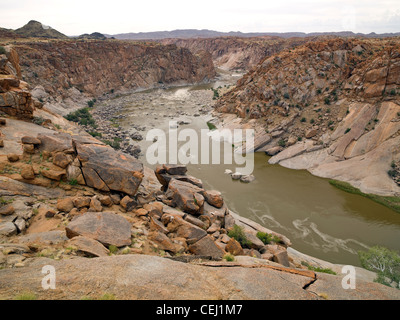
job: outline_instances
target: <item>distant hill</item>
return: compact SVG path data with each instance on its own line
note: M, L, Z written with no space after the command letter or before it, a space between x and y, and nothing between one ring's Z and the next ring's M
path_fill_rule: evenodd
M91 34L84 34L79 36L78 39L82 39L99 40L106 40L107 38L106 36L98 32L95 32Z
M0 26L0 38L13 38L13 39L18 38L22 38L24 37L20 35L15 33L14 30L10 29L8 29L2 28Z
M57 39L67 39L69 38L65 35L56 30L37 21L31 20L24 26L14 31L17 34L26 37L42 38Z
M111 35L105 35L108 37L112 37L123 40L158 40L172 38L188 39L189 38L209 38L230 36L233 37L251 37L270 36L274 36L283 38L302 37L329 36L329 35L345 37L357 37L380 38L400 36L400 32L396 33L387 33L383 34L369 33L371 34L354 33L350 31L337 32L313 33L294 32L278 33L253 33L231 32L221 32L205 29L201 30L193 29L186 29L184 30L163 31L153 32L127 33Z

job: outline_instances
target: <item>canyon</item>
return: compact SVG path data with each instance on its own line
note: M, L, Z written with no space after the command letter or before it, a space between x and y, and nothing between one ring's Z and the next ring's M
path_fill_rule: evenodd
M63 117L72 111L88 106L88 100L103 106L89 111L99 117L120 98L128 100L132 92L157 88L156 95L167 87L191 84L204 85L217 76L215 68L249 71L233 88L220 88L222 97L212 105L196 105L196 111L212 117L218 128L256 128L256 146L245 146L246 151L276 152L269 161L296 168L315 169L312 173L331 176L355 184L365 191L398 194L396 183L386 174L391 161L398 161L398 104L399 66L398 45L391 42L333 39L293 39L286 41L274 38L261 41L257 39L168 40L162 43L144 43L110 40L19 40L4 47L5 53L0 56L0 100L2 144L0 151L0 194L2 201L0 208L0 299L12 299L21 292L31 291L41 299L82 299L89 291L93 299L110 292L120 299L321 299L399 299L398 290L374 283L375 273L356 267L358 290L342 290L341 266L305 255L291 248L292 240L233 211L220 192L206 187L200 179L193 177L186 166L164 164L151 169L135 158L113 148ZM49 264L57 269L58 285L54 293L39 288L40 269ZM363 164L358 171L342 165L353 159L359 160L355 165ZM375 175L373 181L366 181L366 168ZM241 242L236 233L244 233L246 241ZM315 117L310 125L300 120ZM333 274L313 271L328 268ZM121 131L111 121L110 130ZM119 276L127 282L112 281ZM341 176L338 170L351 170ZM269 238L265 242L260 239L260 234ZM204 95L213 95L209 89Z
M315 41L317 37L303 38L295 38L283 39L279 37L266 36L262 37L251 37L247 38L239 37L222 37L194 39L168 39L158 40L163 44L174 44L180 47L186 48L195 53L205 51L210 52L215 66L224 70L248 71L268 56L273 55L283 50L295 47L310 41Z
M57 112L65 115L78 106L83 107L86 103L85 99L89 100L94 97L98 98L116 91L121 92L175 84L205 82L212 78L216 75L210 55L204 51L193 54L187 49L177 47L173 45L165 46L161 45L110 41L67 41L45 42L36 41L31 43L19 42L14 47L19 55L23 79L33 87L32 94L50 107L57 108Z
M293 49L287 49L272 57L266 58L242 78L233 89L223 95L216 105L221 128L252 128L256 130L255 145L244 147L251 151L263 151L273 157L268 162L296 169L306 169L318 176L335 179L348 182L363 192L384 195L398 196L400 191L398 183L388 175L391 165L399 162L399 138L400 108L399 104L400 82L399 43L392 40L356 40L333 39L307 43ZM220 113L229 114L221 117Z

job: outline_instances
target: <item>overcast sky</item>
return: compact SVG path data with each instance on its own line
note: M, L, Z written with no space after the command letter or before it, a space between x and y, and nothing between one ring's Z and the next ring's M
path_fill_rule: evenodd
M400 0L382 0L378 1L362 0L338 0L334 1L320 0L297 1L293 0L276 0L272 1L264 0L200 0L196 1L182 0L145 0L139 1L117 0L10 0L0 0L0 27L16 29L24 25L30 20L36 20L50 26L67 35L79 35L85 33L99 32L109 34L171 30L178 29L208 29L220 31L265 32L280 32L299 31L304 32L347 31L369 33L400 32Z

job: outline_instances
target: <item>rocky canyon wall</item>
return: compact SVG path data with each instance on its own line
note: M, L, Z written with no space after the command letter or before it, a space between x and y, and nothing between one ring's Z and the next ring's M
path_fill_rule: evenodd
M22 75L25 81L29 82L33 90L32 94L40 100L54 104L66 102L62 107L67 108L72 105L86 102L85 97L97 97L115 91L123 91L164 85L190 83L197 83L210 80L216 75L210 54L203 51L193 54L186 48L178 48L174 45L167 45L113 41L43 41L36 42L19 43L15 48L20 57ZM65 110L59 110L61 114Z
M282 51L283 49L296 47L309 41L313 41L317 38L295 38L285 39L278 37L265 36L265 37L242 38L236 37L230 37L186 39L171 39L159 40L164 44L174 44L179 47L186 48L194 52L206 51L210 53L216 67L226 70L248 71L252 67L257 65L260 61L267 57Z
M21 80L21 73L18 54L16 52L10 45L5 47L1 47L3 52L0 56L0 110L7 114L21 118L32 118L32 116L35 104L29 91L27 83ZM41 105L36 102L36 106L38 107Z
M268 162L296 169L307 169L316 175L348 182L365 192L386 195L400 195L399 173L395 169L400 160L399 140L400 136L400 42L395 39L386 40L374 39L343 39L337 38L307 43L294 49L284 50L278 54L265 59L238 81L237 86L222 96L215 106L218 112L233 114L224 118L223 126L229 128L244 127L252 127L256 129L255 145L246 147L251 150L265 151L273 157Z

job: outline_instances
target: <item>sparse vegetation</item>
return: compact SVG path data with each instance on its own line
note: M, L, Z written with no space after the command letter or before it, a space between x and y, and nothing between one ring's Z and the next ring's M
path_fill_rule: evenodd
M89 108L93 108L94 106L95 101L93 100L91 100L87 102Z
M43 124L45 120L43 119L45 118L39 117L33 117L32 121L34 124L41 125Z
M372 200L393 210L399 213L400 213L400 197L388 196L382 196L371 194L367 194L360 191L359 189L352 186L348 183L335 180L328 180L331 185L336 187L342 190L347 192L365 197Z
M210 131L211 130L212 131L217 129L217 128L213 123L209 122L207 122L207 125Z
M4 47L2 46L0 46L0 54L6 54L6 51Z
M98 299L99 300L116 300L116 298L114 294L105 293L105 294Z
M102 137L102 133L95 131L89 131L91 132L87 132L93 137L100 137L100 138Z
M225 260L231 262L235 260L235 259L234 255L233 255L229 253L227 254L222 258Z
M13 199L11 199L7 200L2 197L0 197L0 205L3 205L1 206L9 204L13 202Z
M361 264L365 269L372 271L377 273L377 277L374 281L389 286L393 285L400 290L400 257L398 252L390 250L387 248L379 246L375 246L366 251L359 251L358 253Z
M69 113L65 118L70 121L76 122L77 123L81 125L88 125L94 128L96 128L95 120L94 119L90 113L88 108L83 108L73 112Z
M213 92L213 100L216 100L220 97L218 89L211 88L211 89Z
M114 245L110 245L109 248L110 254L116 254L118 251L118 247L117 247Z
M242 247L248 246L250 243L245 234L243 228L237 225L234 225L233 229L228 232L228 236L235 239L236 240L240 243Z
M117 137L115 137L113 141L107 140L100 140L103 142L107 145L111 146L112 148L116 150L120 150L121 148L120 141L121 143L122 139Z
M74 186L78 185L78 181L76 179L72 179L68 181L68 183L69 185Z
M263 232L259 232L258 231L257 236L264 244L268 244L272 242L277 243L281 243L282 241L278 236L270 234Z
M29 292L24 292L26 293L22 293L18 295L13 299L15 300L37 300L37 296L33 293Z
M305 266L310 270L316 272L325 273L335 275L337 275L337 273L332 270L333 269L327 268L315 267L310 265L306 262L302 261L301 264Z

